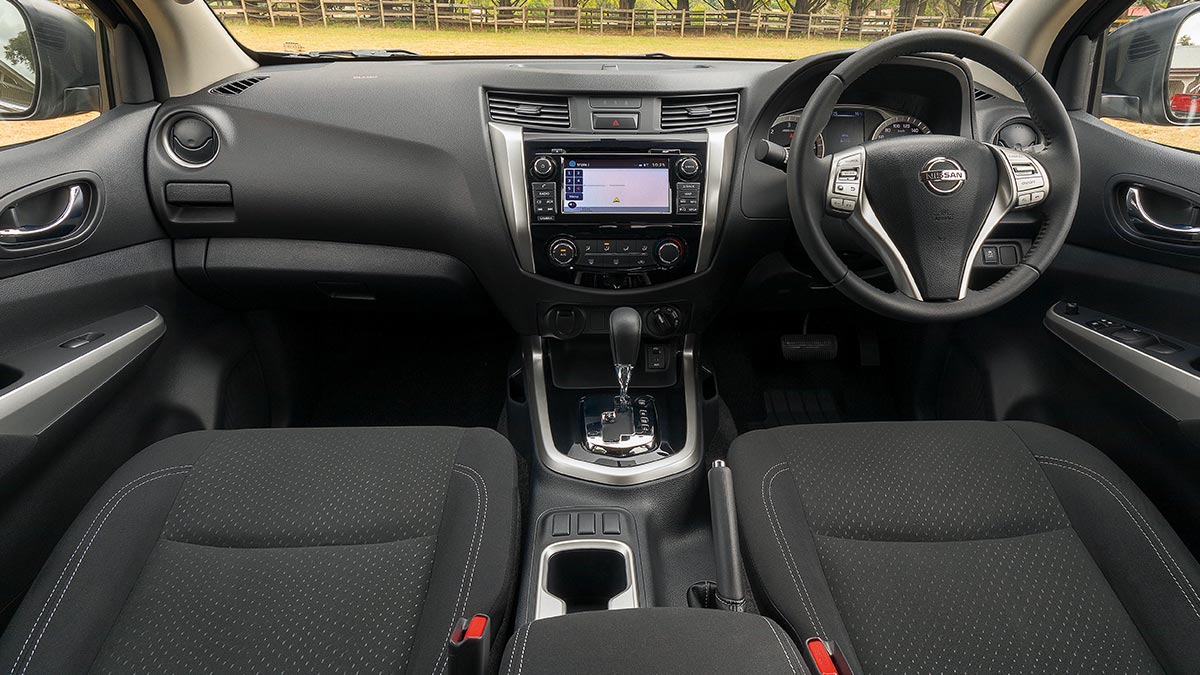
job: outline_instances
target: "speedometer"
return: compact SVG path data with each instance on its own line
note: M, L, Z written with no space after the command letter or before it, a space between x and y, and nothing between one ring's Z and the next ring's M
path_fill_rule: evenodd
M886 120L877 128L872 136L872 140L877 140L909 135L932 134L931 129L923 122L915 117L907 116L895 116Z
M769 141L786 148L790 147L794 136L799 115L795 114L786 114L778 117L770 129L768 136ZM818 157L824 157L825 147L823 135L818 135L815 145L815 152Z

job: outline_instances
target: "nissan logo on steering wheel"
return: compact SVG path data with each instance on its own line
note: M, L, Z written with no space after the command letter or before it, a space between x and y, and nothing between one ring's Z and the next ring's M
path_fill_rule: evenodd
M967 173L957 161L946 157L935 157L926 163L919 175L920 180L930 191L940 195L949 195L959 190L967 180Z

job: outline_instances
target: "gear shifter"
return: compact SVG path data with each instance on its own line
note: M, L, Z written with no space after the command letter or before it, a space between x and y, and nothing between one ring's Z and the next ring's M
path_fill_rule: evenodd
M617 377L618 393L615 397L608 394L598 394L582 397L581 404L586 450L595 455L630 457L648 453L659 448L657 418L653 396L641 394L634 398L629 395L629 387L640 349L642 321L641 314L633 308L622 307L613 311L609 318L610 344L614 369Z
M639 351L642 325L640 312L628 307L620 307L612 312L609 317L610 343L619 390L619 394L616 402L619 410L624 410L629 407L630 401L628 390Z

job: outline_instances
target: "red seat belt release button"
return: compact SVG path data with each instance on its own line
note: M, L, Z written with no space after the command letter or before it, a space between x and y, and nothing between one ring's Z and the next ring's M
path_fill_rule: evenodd
M832 657L831 650L827 645L825 641L818 637L814 637L806 640L806 647L813 664L817 671L818 675L841 675Z
M470 619L459 619L451 633L449 644L449 675L483 675L486 671L490 658L491 641L489 616L482 614L478 614Z

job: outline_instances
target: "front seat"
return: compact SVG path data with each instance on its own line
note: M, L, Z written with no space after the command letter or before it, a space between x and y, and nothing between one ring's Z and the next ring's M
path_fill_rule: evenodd
M915 422L799 426L752 432L735 440L730 455L745 556L759 604L775 615L801 645L812 636L834 641L856 673L1200 672L1200 567L1150 502L1116 466L1092 446L1064 432L1031 422Z
M493 430L441 428L373 428L369 429L291 429L197 432L163 440L130 459L101 489L70 528L29 591L0 642L0 667L6 672L382 672L439 673L447 670L447 639L456 618L483 613L502 621L514 584L518 530L515 456L507 441Z

